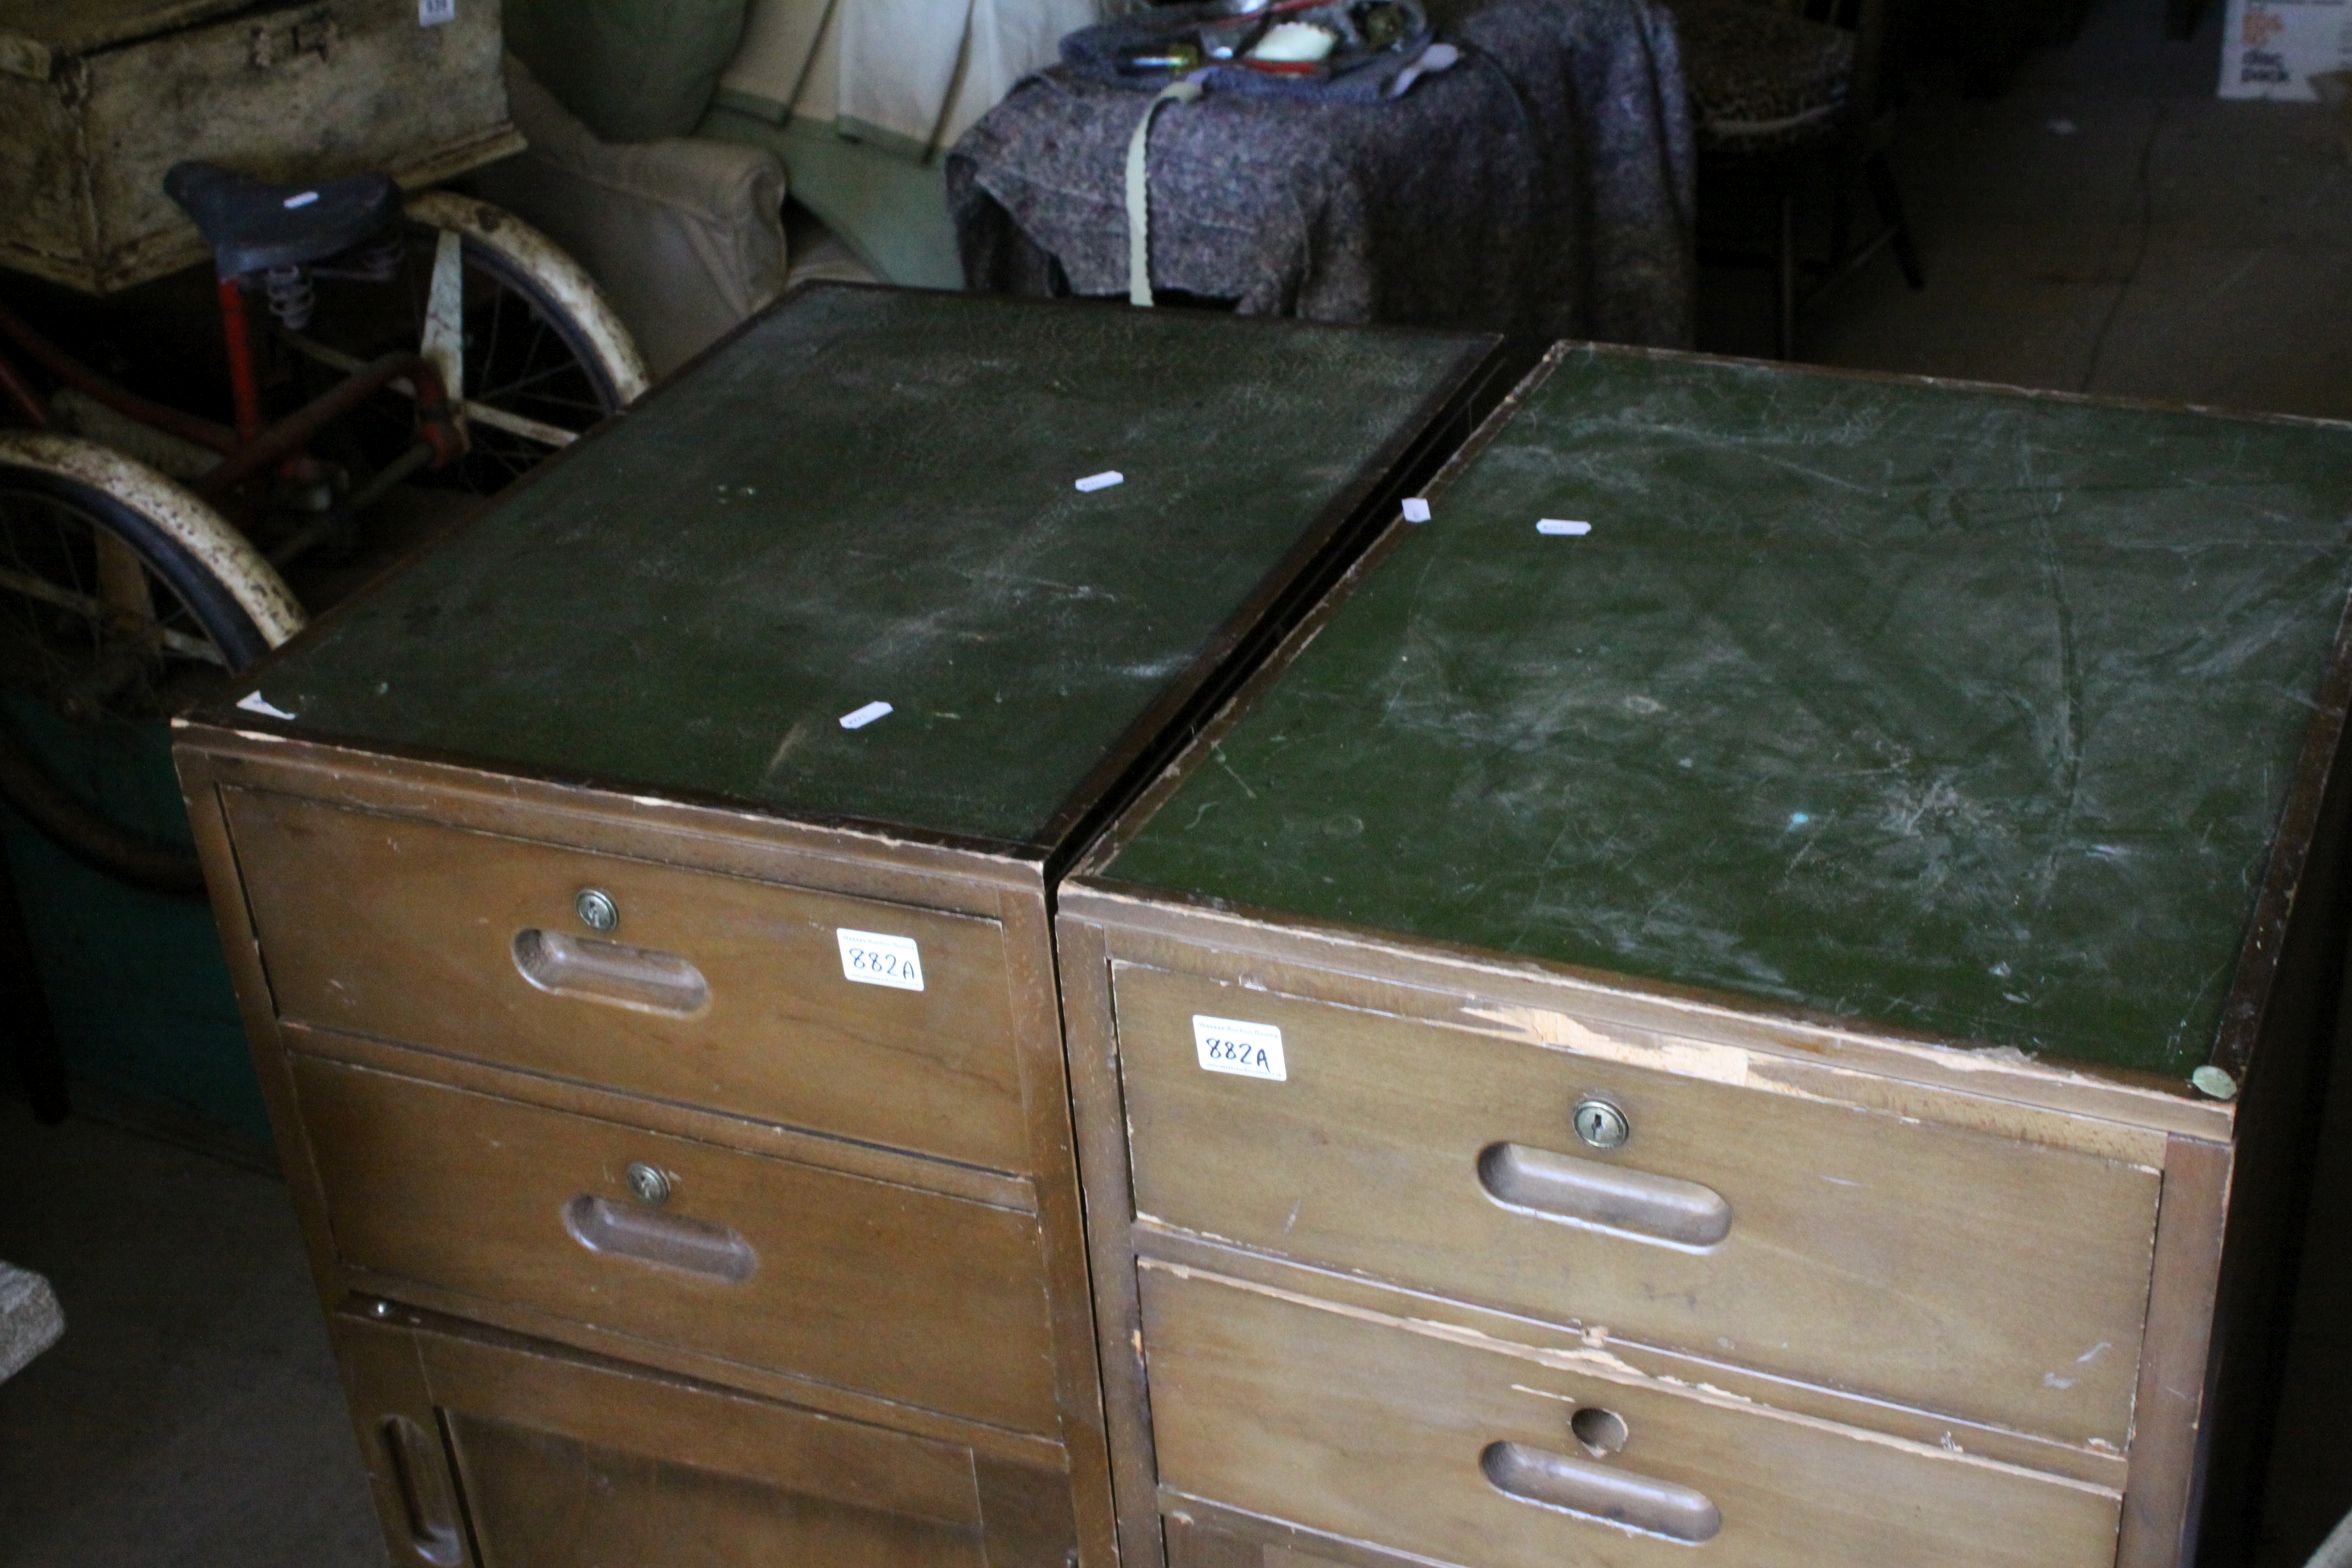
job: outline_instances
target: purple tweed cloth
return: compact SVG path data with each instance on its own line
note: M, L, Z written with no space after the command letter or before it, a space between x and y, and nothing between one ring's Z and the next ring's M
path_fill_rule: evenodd
M1674 24L1657 0L1456 0L1429 6L1442 38L1462 46L1462 62L1381 104L1286 101L1215 92L1162 110L1150 137L1152 276L1156 289L1234 303L1241 313L1472 328L1672 346L1688 343L1693 322L1695 149ZM1151 93L1076 79L1058 67L1025 79L951 150L946 176L968 284L987 291L1124 297L1128 287L1125 151Z

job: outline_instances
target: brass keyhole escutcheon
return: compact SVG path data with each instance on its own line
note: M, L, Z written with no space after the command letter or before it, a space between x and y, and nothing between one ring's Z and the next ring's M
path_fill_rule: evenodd
M1630 1137L1630 1124L1624 1113L1615 1105L1606 1100L1595 1097L1578 1102L1572 1114L1572 1123L1579 1139L1594 1150L1610 1151L1623 1147Z
M610 895L598 889L591 888L580 891L575 898L574 911L584 926L601 934L613 931L619 922L617 904Z
M672 1190L671 1180L665 1172L645 1162L634 1162L627 1167L624 1177L625 1182L632 1194L641 1202L649 1206L659 1206L667 1200Z

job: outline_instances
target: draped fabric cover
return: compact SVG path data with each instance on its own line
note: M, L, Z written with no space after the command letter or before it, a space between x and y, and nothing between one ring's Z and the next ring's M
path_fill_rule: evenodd
M1460 64L1381 104L1273 100L1214 90L1159 115L1149 133L1150 270L1156 288L1232 303L1242 313L1489 329L1676 346L1692 334L1696 155L1674 19L1658 0L1430 0L1431 17L1464 54ZM1123 297L1129 292L1128 147L1152 94L1080 78L1059 66L1026 79L955 146L946 169L967 284L987 290Z

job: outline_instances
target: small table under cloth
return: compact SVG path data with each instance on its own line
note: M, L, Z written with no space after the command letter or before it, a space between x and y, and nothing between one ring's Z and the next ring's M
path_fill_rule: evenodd
M64 1328L63 1312L53 1291L44 1277L0 1262L0 1383L15 1375L59 1338Z
M1690 116L1672 19L1657 0L1431 0L1441 39L1461 47L1461 62L1378 104L1268 97L1212 86L1197 101L1165 105L1149 133L1151 278L1156 289L1232 303L1241 313L1505 330L1659 345L1686 344L1692 331L1695 160ZM1125 296L1129 282L1126 153L1153 93L1084 79L1058 66L1025 79L953 148L946 174L968 285L999 292Z

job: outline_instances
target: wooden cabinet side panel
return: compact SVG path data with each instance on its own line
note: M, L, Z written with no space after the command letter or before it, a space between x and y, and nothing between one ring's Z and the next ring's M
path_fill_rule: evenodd
M1078 1161L1074 1106L1064 1036L1052 918L1042 885L1005 892L1000 908L1015 1041L1030 1143L1028 1167L1033 1173L1061 1420L1060 1433L1069 1462L1069 1484L1059 1505L1074 1516L1083 1565L1109 1567L1118 1559L1108 1443Z
M192 834L270 1125L281 1171L295 1206L321 1309L331 1311L343 1295L332 1237L326 1224L324 1196L299 1107L249 904L245 880L228 828L221 791L209 757L183 745L174 750Z
M2135 1403L2130 1475L2121 1522L2117 1568L2180 1568L2194 1557L2197 1472L2205 1444L2215 1292L2220 1272L2231 1169L2229 1147L2174 1137L2167 1159L2157 1235L2148 1324Z
M1156 1568L1164 1559L1135 1261L1134 1210L1111 983L1111 961L1103 929L1093 923L1065 915L1057 923L1065 1041L1075 1111L1104 1405L1121 1559L1130 1568Z

